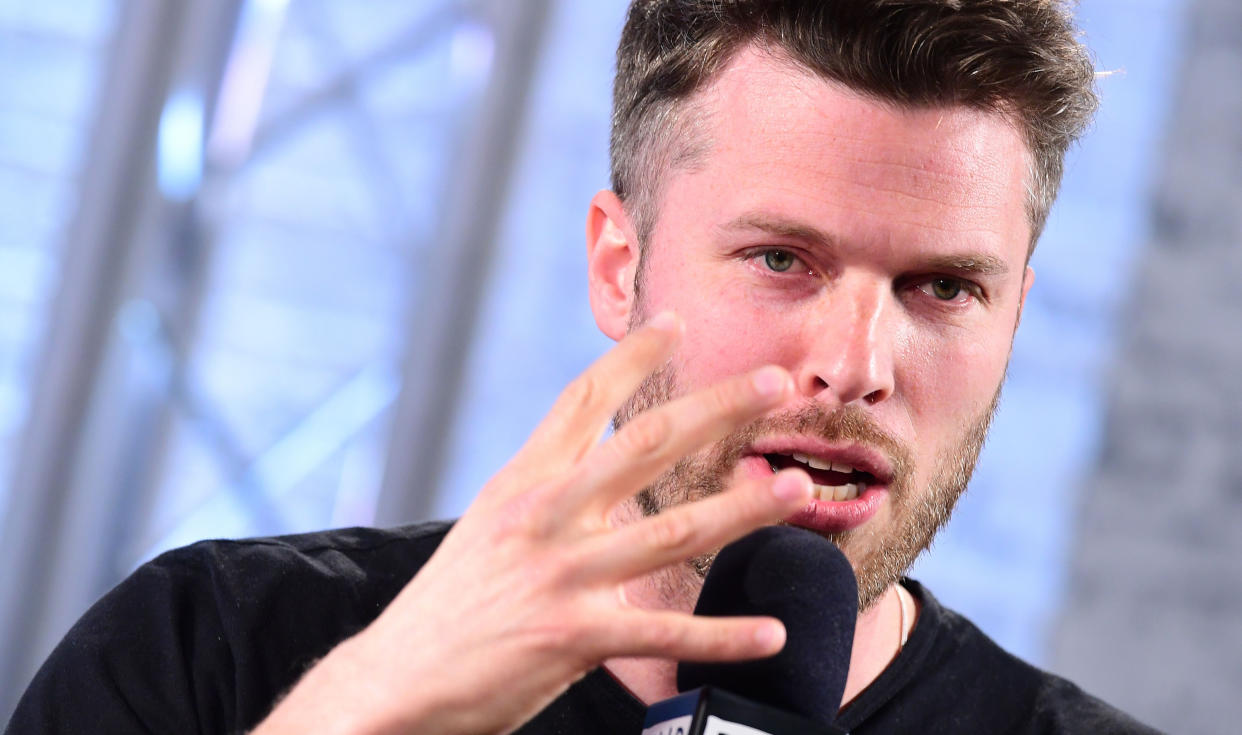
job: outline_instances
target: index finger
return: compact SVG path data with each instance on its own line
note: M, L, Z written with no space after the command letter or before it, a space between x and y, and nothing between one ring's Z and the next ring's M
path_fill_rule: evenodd
M621 405L638 387L644 379L670 358L684 330L684 323L676 314L668 310L655 316L640 328L630 333L567 386L544 419L536 428L519 454L543 462L554 462L568 465L576 462L600 440L612 416Z

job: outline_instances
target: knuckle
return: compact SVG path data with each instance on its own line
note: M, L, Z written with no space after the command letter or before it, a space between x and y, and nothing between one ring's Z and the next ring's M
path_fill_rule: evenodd
M568 625L555 624L549 627L561 629L550 633L554 638L560 651L589 660L594 663L605 657L615 635L615 631L607 627L602 621L598 611L581 610L571 615Z
M648 533L648 542L654 550L669 552L679 551L687 549L691 546L697 535L697 528L688 518L682 515L673 513L666 513L658 517L652 524Z
M599 399L602 393L600 385L595 377L588 373L579 376L566 387L561 397L561 403L568 411L575 411L594 406Z
M666 624L647 625L640 628L644 646L652 652L675 652L680 650L686 641L686 635L680 627L665 623Z
M528 632L533 642L533 647L544 652L563 656L565 652L573 652L580 651L586 643L588 638L585 628L571 618L558 620L555 624L549 623L543 623L532 627Z
M722 657L731 659L748 652L745 641L748 640L741 635L741 631L737 630L731 625L717 625L709 629L704 637L702 645Z
M765 521L774 509L781 508L781 502L771 491L772 481L766 478L758 482L745 482L726 491L721 499L728 506L731 516L736 518L739 523L753 523Z
M637 456L647 456L659 453L667 443L672 433L669 417L659 412L649 412L634 419L619 432L615 438L622 453Z
M549 535L552 530L547 509L551 488L545 483L541 483L504 499L499 505L495 514L497 532L501 537L543 538Z
M540 582L544 587L554 589L563 589L573 585L581 574L581 570L577 557L571 554L555 554L543 559L541 564L532 573L535 581Z
M719 386L710 393L709 398L712 408L721 414L730 415L745 411L753 405L753 393L748 388L745 381L740 383L736 380L731 380Z

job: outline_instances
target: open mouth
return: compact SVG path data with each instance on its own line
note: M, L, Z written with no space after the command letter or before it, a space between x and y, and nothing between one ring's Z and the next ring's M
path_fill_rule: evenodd
M813 484L813 492L817 500L826 501L844 501L855 500L864 493L869 485L881 484L874 474L854 467L839 460L834 461L796 452L786 453L766 453L762 455L774 472L793 467L801 469L808 474Z

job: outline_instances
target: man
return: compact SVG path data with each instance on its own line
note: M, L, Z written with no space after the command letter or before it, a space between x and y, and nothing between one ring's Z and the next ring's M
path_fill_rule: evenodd
M783 646L784 630L772 619L705 619L689 614L714 549L761 525L783 521L818 532L839 544L857 571L860 607L840 721L854 732L1132 732L1146 729L1078 689L1010 657L903 574L945 521L968 480L999 394L1015 329L1034 275L1027 264L1059 182L1063 155L1093 112L1092 70L1061 5L1051 0L639 0L631 8L621 42L614 104L613 189L593 198L587 224L591 306L601 329L620 343L569 387L527 443L455 525L325 533L287 539L197 545L149 564L88 613L49 661L20 706L13 729L302 732L637 732L644 704L675 694L676 660L735 660L770 655ZM614 411L618 432L600 444L602 429Z

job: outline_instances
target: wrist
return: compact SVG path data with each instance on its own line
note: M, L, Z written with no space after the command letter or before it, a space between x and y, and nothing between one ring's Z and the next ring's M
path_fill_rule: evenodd
M278 701L270 714L250 735L278 735L313 732L329 735L381 735L410 731L399 726L400 722L413 723L422 719L415 698L398 700L382 693L382 675L366 663L358 638L354 637L342 642L319 661ZM399 703L404 712L396 713L394 705Z
M277 735L312 732L328 735L464 735L482 732L470 695L473 689L455 688L443 662L433 666L412 652L397 651L390 643L364 631L340 644L319 661L277 705L267 719L250 735Z

